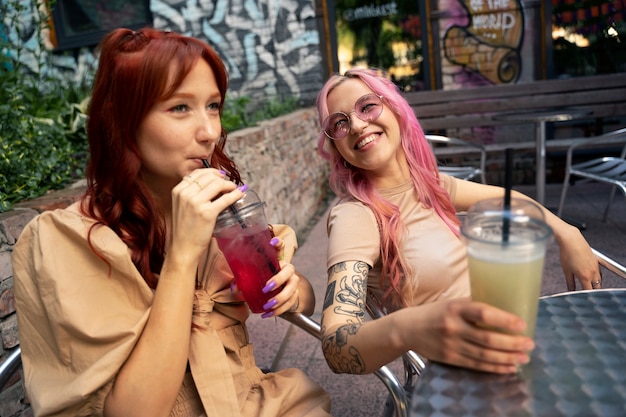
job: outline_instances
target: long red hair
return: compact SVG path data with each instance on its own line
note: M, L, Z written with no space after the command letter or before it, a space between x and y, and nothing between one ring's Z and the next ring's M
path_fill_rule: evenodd
M109 33L99 44L100 56L88 113L87 131L90 149L90 157L87 167L87 192L81 203L82 211L97 221L95 226L106 225L116 232L131 250L132 260L150 287L155 289L165 254L165 223L141 176L141 159L136 142L138 127L154 104L170 97L179 86L198 60L203 58L213 71L221 96L222 109L228 85L227 71L222 60L212 48L203 41L175 33L145 28L141 30L117 29ZM211 164L225 170L234 182L241 183L240 175L236 166L223 152L226 140L226 133L222 127L222 133L212 157Z

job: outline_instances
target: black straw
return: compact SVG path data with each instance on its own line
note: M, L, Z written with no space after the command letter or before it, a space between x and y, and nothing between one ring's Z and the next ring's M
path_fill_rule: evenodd
M242 228L243 229L247 228L246 224L245 223L239 214L237 210L234 205L229 205L229 209ZM211 167L209 161L205 159L202 159L202 162L206 169Z
M513 148L505 148L505 184L504 205L503 226L502 237L503 243L507 243L509 241L510 227L511 205L512 174L513 164Z

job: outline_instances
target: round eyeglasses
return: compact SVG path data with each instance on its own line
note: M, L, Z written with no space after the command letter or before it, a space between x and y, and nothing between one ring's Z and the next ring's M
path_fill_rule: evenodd
M326 136L333 140L339 140L347 136L351 129L350 114L355 113L359 119L366 122L370 122L377 119L382 113L383 109L382 96L371 93L359 98L356 102L354 110L348 113L338 112L329 115L325 120L322 127Z

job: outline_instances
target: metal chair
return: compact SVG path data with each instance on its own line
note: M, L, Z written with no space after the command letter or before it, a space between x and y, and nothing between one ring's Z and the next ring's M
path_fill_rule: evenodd
M426 366L427 360L423 358L414 351L410 350L403 354L402 358L404 370L404 382L402 386L406 399L405 408L409 409L412 390L419 377ZM371 318L374 319L380 318L386 314L381 307L382 303L369 291L366 301L366 308ZM391 417L397 406L393 409L390 405L395 403L390 393L390 397L387 402L383 413L383 417Z
M383 366L374 373L383 383L389 392L389 396L391 403L391 407L386 407L385 412L385 416L408 417L408 398L405 389L396 376L387 366ZM314 337L321 341L322 337L321 328L320 324L311 318L301 313L284 313L280 317L302 329Z
M620 264L616 261L603 253L597 250L592 248L592 251L598 260L599 264L603 267L619 276L624 279L626 279L626 266Z
M577 176L589 180L612 184L613 186L610 193L608 203L604 212L602 220L606 221L610 206L614 198L616 189L619 188L626 198L626 128L617 130L594 137L581 140L569 147L567 151L565 176L558 209L557 215L561 217L565 200L569 185L571 176ZM584 162L573 164L574 151L600 145L612 145L610 144L623 145L621 152L619 157L605 157L595 158Z
M389 396L383 411L383 417L407 417L410 404L410 400L411 390L424 369L426 365L426 360L416 353L412 351L408 351L403 355L404 377L404 384L387 366L383 366L374 373L383 383L389 392ZM319 340L322 340L321 326L313 319L301 313L286 313L279 316L305 331ZM382 308L380 302L372 293L368 292L366 303L366 310L372 319L376 319L381 317L386 314Z
M486 149L481 145L469 142L459 138L450 137L438 135L426 134L426 140L430 142L433 152L437 155L437 144L451 145L464 147L464 153L480 153L480 161L479 166L451 166L439 164L439 172L464 180L470 180L478 176L480 177L480 182L486 183L485 173L486 169Z
M21 358L21 349L18 345L5 359L0 365L0 390L5 387L9 380L19 369L22 363Z

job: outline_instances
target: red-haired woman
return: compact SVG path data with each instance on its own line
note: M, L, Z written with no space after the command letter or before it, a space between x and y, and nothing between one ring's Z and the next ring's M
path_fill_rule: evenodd
M42 213L25 228L16 246L13 259L17 313L27 391L36 416L329 416L329 395L299 370L291 369L265 374L256 366L244 323L250 313L239 292L231 290L232 274L212 235L217 215L241 197L245 189L235 164L222 151L227 137L219 122L227 87L227 72L221 59L206 43L168 31L116 29L105 37L100 46L99 66L92 95L87 129L90 146L86 194L67 209ZM282 261L282 270L268 281L268 288L286 286L267 304L265 317L290 311L313 313L314 299L310 284L296 274L292 265ZM281 242L292 252L296 239L288 227ZM210 161L211 168L203 168L203 158Z
M371 372L398 357L408 350L414 350L429 359L490 372L507 373L516 371L517 365L528 362L533 343L530 338L488 330L476 324L481 323L517 333L526 325L520 318L484 304L469 301L469 279L465 247L459 238L457 211L465 211L478 200L504 196L503 188L450 178L438 172L435 158L413 111L392 82L374 70L352 69L343 76L333 76L320 91L317 101L320 125L319 150L331 163L330 186L341 199L329 214L328 284L323 308L324 354L333 371L359 374ZM576 276L584 289L600 288L599 266L589 246L578 229L567 224L544 208L545 219L553 230L561 252L561 263L570 289L574 289ZM368 290L384 305L389 314L378 320L365 322L365 301ZM528 198L514 191L513 197Z

